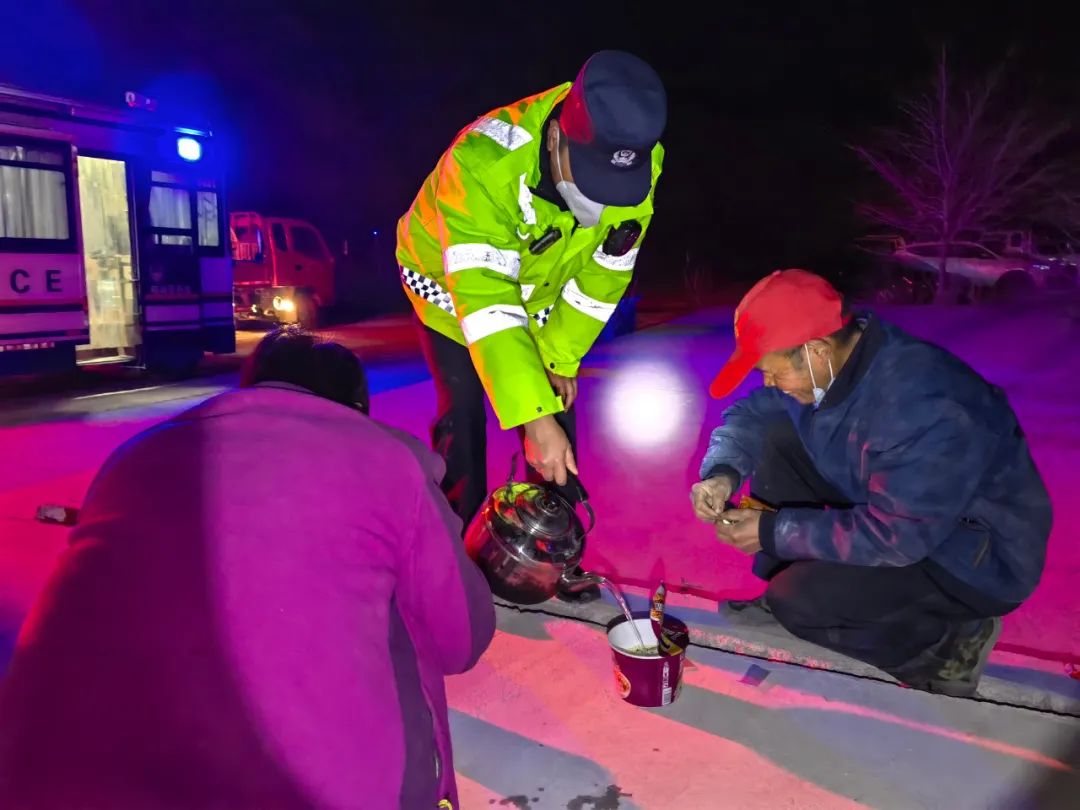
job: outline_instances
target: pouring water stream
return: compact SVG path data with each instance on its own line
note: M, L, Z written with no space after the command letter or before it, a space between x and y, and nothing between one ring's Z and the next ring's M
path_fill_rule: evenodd
M615 583L604 577L596 575L596 579L598 584L606 588L618 604L631 627L639 645L641 650L645 650L649 648L645 643L635 622L629 606L621 590Z

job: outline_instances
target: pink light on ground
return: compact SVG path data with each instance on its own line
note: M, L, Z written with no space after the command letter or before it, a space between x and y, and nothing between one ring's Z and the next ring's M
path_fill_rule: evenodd
M610 651L602 634L596 629L573 621L547 621L543 627L554 637L550 642L527 639L500 631L476 670L448 680L448 694L452 708L566 753L586 758L606 771L628 796L627 803L644 810L675 807L699 808L727 806L750 810L771 810L781 805L811 810L865 806L804 779L739 742L624 703L615 693ZM456 743L455 758L463 771L470 756L485 757L496 753L471 751ZM724 805L717 805L718 785L724 785ZM557 773L545 778L556 783ZM539 657L545 664L534 666Z
M1021 711L1007 718L965 701L956 702L872 682L843 684L799 668L777 667L758 685L740 681L746 663L725 654L691 648L695 663L675 704L660 710L639 709L623 702L616 694L610 653L602 630L569 620L508 614L476 670L448 679L449 702L457 718L455 757L459 772L467 774L477 795L543 795L537 807L562 806L576 794L559 789L574 783L598 792L605 785L617 785L626 806L646 810L657 808L845 808L859 806L996 806L1007 795L1023 796L1054 775L1074 776L1074 767L1060 758L1072 737L1068 726ZM540 784L548 787L543 794L530 793Z
M685 683L728 697L763 707L778 710L805 709L851 715L884 723L974 746L1064 772L1074 771L1069 764L1030 749L927 723L913 720L866 706L828 699L821 696L781 686L772 686L766 690L741 683L733 673L707 666L698 666L687 670Z
M1074 769L1069 764L1030 749L924 722L909 719L893 713L862 705L830 699L819 695L783 686L771 685L765 689L742 683L739 676L725 670L693 662L695 647L688 650L688 665L683 684L704 689L718 695L763 708L784 711L798 709L830 712L868 719L971 745L1057 770L1069 772ZM547 621L546 628L567 653L581 655L589 647L596 647L596 657L604 663L598 665L591 655L583 662L595 670L610 662L603 647L604 639L592 627L564 621ZM583 643L585 636L591 640Z
M68 530L60 526L40 523L34 519L38 505L46 503L79 506L100 465L118 445L189 403L180 403L151 409L129 408L121 412L100 414L90 418L0 427L0 447L9 463L0 467L0 606L10 610L16 627L0 628L0 632L16 630L17 623L53 568L57 556L66 545Z
M481 807L489 807L503 802L502 806L506 806L503 796L464 776L459 773L456 777L458 789L460 806L464 808Z

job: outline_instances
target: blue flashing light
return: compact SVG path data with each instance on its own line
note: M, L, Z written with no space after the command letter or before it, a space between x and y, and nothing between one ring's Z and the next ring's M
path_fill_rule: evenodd
M202 156L202 144L197 140L190 137L181 137L177 139L177 153L184 161L195 162L200 160Z
M372 231L372 235L376 237L379 235L379 231L376 229Z

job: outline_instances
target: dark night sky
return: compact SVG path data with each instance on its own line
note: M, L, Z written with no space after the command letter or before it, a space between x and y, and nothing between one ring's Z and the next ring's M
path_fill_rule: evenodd
M162 110L196 123L207 122L230 142L233 204L310 218L334 238L389 231L454 133L478 114L572 78L589 52L610 46L632 50L655 64L667 84L670 100L666 171L660 184L652 254L679 260L685 246L752 270L824 256L855 227L851 211L864 176L843 145L893 115L895 96L925 79L941 41L966 66L977 69L1002 57L1011 44L1020 47L1018 66L1025 77L1064 114L1071 114L1080 88L1080 42L1073 26L1037 3L1014 4L1007 14L984 4L937 2L725 2L693 14L685 2L456 3L356 2L33 0L0 28L0 80L57 93L111 101L130 88L158 97Z

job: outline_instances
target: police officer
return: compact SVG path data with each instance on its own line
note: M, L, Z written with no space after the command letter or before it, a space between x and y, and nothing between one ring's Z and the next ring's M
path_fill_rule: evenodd
M485 392L503 428L521 432L527 461L539 477L554 483L573 503L578 495L567 475L576 475L573 410L580 363L603 329L629 285L640 246L653 214L653 197L664 153L659 140L666 123L666 94L657 73L639 57L620 51L601 51L590 57L574 80L483 115L459 133L427 179L397 227L397 255L405 288L422 326L422 346L437 388L437 417L432 429L433 445L446 461L445 491L458 515L468 524L487 496Z

